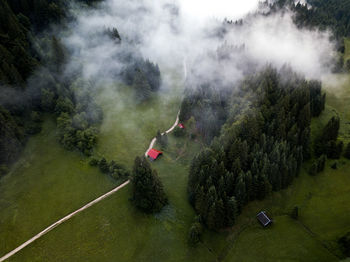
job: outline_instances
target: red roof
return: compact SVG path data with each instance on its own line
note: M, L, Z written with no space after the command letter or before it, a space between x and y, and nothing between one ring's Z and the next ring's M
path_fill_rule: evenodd
M184 129L185 128L184 124L180 123L177 125L182 129Z
M149 157L155 160L156 159L162 154L162 152L152 148L152 149L149 150L147 154L148 154Z

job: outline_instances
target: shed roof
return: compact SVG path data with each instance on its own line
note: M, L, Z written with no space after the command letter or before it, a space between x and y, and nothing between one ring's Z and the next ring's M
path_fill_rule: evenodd
M264 211L261 211L257 216L257 218L259 221L264 227L270 224L272 221L266 214Z
M184 129L185 128L184 124L180 123L177 125L182 129Z
M149 150L147 154L148 156L154 160L158 158L160 154L161 156L162 152L158 150L152 148L152 149Z

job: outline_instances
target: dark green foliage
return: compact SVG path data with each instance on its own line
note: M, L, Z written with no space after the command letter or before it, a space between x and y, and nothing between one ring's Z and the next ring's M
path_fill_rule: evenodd
M144 101L150 98L151 96L151 87L148 82L146 76L142 71L138 70L137 70L134 76L133 82L133 86L135 90L135 96L137 101L140 102Z
M51 66L53 71L59 73L61 72L62 68L62 67L65 63L67 59L67 52L62 44L59 39L57 39L54 35L52 38L52 46L51 51L52 49L51 60Z
M101 172L108 175L117 180L120 179L127 179L130 175L129 171L122 165L118 164L114 161L107 162L107 161L104 157L99 160L94 158L93 158L89 161L89 165L92 166L98 166Z
M151 167L146 158L142 157L136 157L134 164L131 181L132 183L132 200L136 207L143 211L147 213L153 213L158 212L166 205L168 201L166 196L164 192L163 186L158 176L156 171L151 169Z
M178 137L182 137L186 135L186 130L181 128L178 126L176 126L173 132L174 136Z
M181 107L179 118L181 122L187 121L192 117L194 117L196 121L196 128L202 135L207 143L210 143L212 139L220 133L220 129L227 119L227 112L225 109L227 105L227 97L229 97L227 90L223 89L218 89L213 86L209 84L202 84L194 88L190 87L186 88L185 93L185 97L182 102Z
M109 171L109 166L105 158L102 158L99 162L98 166L99 166L100 171L103 173L108 173Z
M333 159L338 159L340 156L342 152L343 148L343 142L337 142L340 124L340 119L337 117L332 117L322 131L322 132L319 137L316 138L315 143L314 151L316 156L318 157L323 154L327 155L328 158Z
M345 256L350 257L350 232L349 232L346 234L338 240L338 242Z
M97 127L102 118L101 112L92 99L89 88L84 89L85 96L83 100L76 89L83 90L81 86L77 88L75 84L75 76L63 80L60 74L69 54L58 38L44 34L35 34L47 28L52 23L60 23L67 10L68 2L64 0L0 0L0 101L1 115L5 114L6 123L1 123L0 142L1 149L0 164L4 161L8 164L13 161L15 156L19 153L26 136L40 132L41 124L37 117L30 114L31 111L44 112L55 112L58 117L57 121L59 126L59 141L68 149L77 149L89 156L96 141ZM86 1L90 3L95 1Z
M8 164L14 161L20 152L23 144L25 135L23 126L16 122L9 112L0 106L0 165Z
M154 64L148 60L139 59L135 59L135 61L125 68L122 76L126 84L131 85L135 88L135 93L136 97L139 101L143 101L149 99L152 93L158 91L160 87L161 83L161 76L160 71L158 65Z
M221 110L227 110L227 122L221 130L221 136L213 140L210 146L198 154L191 163L188 186L189 200L208 227L215 230L233 225L236 217L247 203L255 199L263 199L272 192L286 188L298 174L304 159L309 157L310 129L311 117L320 113L324 107L320 86L316 81L307 81L286 68L279 72L269 67L259 74L248 77L241 85L239 94L235 93L231 96L234 102L226 101L223 105L234 105L240 98L246 103L251 103L250 109L243 116L233 115L240 112L224 106ZM315 170L324 168L325 158L320 158ZM192 110L188 110L189 114L186 118L190 117ZM247 102L246 97L252 97ZM230 119L240 119L234 122Z
M298 219L299 215L299 210L298 206L295 206L292 211L291 214L291 218L295 219L296 221Z
M105 32L109 38L110 37L113 41L114 40L118 43L122 42L121 41L121 37L117 29L118 28L113 27L112 29L108 28L107 28Z
M325 108L326 94L323 94L322 96L321 87L321 82L317 81L310 81L309 83L310 97L314 98L311 101L310 105L311 111L311 115L314 117L318 117Z
M313 7L310 10L306 5L297 4L294 9L296 13L295 21L298 26L309 27L317 27L323 30L330 28L332 29L337 37L345 36L349 36L350 28L350 23L349 19L350 13L350 0L344 0L340 1L338 0L310 0L306 1Z
M26 80L36 67L37 63L36 59L34 59L30 49L30 41L27 35L28 28L26 28L20 23L18 18L8 6L8 2L4 0L0 0L0 73L0 84L23 85L25 80ZM23 15L22 20L23 22Z
M350 59L347 60L345 65L347 70L350 71Z
M323 30L332 29L337 39L345 36L349 36L350 28L350 23L349 19L350 13L350 0L344 0L341 1L337 0L307 0L307 5L299 3L295 4L296 1L292 0L278 0L271 4L271 8L272 12L278 11L282 8L287 7L295 12L294 22L296 23L298 27L317 28ZM339 49L341 52L341 45Z
M166 148L168 145L168 137L166 133L165 133L162 135L159 130L158 130L156 138L157 140L157 144L158 142L162 150L166 149Z
M90 166L97 166L99 163L100 162L96 159L94 158L90 160L89 163Z
M7 174L9 171L8 167L5 165L0 165L0 177Z
M102 111L96 104L89 93L92 92L92 86L79 79L71 84L70 89L75 92L72 98L65 96L59 96L55 103L55 111L58 116L57 120L57 124L59 131L59 140L67 150L77 149L86 155L90 155L97 141L98 129L97 127L102 120ZM66 90L67 95L71 93ZM48 92L48 96L50 96L50 92ZM71 101L77 101L74 103Z
M326 155L321 155L318 159L314 161L310 168L309 173L311 175L315 175L323 171L324 171L327 158Z
M331 166L332 169L336 170L338 167L338 162L334 162Z
M348 159L350 159L350 142L349 142L346 147L345 151L344 156L345 157Z
M15 14L20 14L27 17L35 28L35 30L39 31L43 30L47 28L48 24L55 23L59 23L65 16L66 8L66 4L67 4L65 0L49 0L51 1L43 0L6 0L11 7Z
M194 222L191 226L190 231L189 229L189 234L188 239L189 245L194 246L195 246L200 242L201 236L203 232L203 228L201 224L198 222Z

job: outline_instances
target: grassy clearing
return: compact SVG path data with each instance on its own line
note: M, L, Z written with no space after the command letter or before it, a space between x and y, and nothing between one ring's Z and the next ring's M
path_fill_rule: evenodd
M194 215L193 208L188 204L186 191L189 162L195 153L199 151L201 144L181 138L175 138L169 135L169 145L161 159L151 165L156 168L163 183L170 203L159 215L146 215L136 210L129 201L130 187L124 188L116 194L92 207L63 224L16 255L9 261L216 261L336 261L339 254L336 244L337 237L350 230L349 216L350 212L350 162L342 158L338 170L330 169L332 161L328 161L326 170L316 177L311 177L304 171L289 189L274 194L265 200L252 202L244 210L233 229L221 233L205 232L202 243L196 248L189 248L187 244L187 234ZM0 244L0 253L4 254L17 246L53 222L97 196L106 192L117 184L87 164L88 160L75 153L65 151L57 144L54 134L54 124L52 120L46 120L43 132L31 139L21 159L10 175L0 181L0 234L4 240ZM124 87L118 91L102 92L99 97L105 113L105 121L102 126L97 155L116 160L130 168L135 156L142 155L158 129L162 131L170 127L175 120L181 91L174 94L162 93L162 98L155 98L150 102L138 105L131 104L131 94ZM346 121L350 120L348 115L347 90L343 84L344 94L340 95L333 89L328 90L327 110L316 120L312 122L313 137L324 126L332 115L339 114L343 120L341 128L341 138L346 140L349 130ZM276 223L270 228L263 230L254 217L261 210L266 210L272 216ZM297 222L288 216L294 206L300 206L300 216ZM172 99L163 100L164 96Z
M0 221L0 233L1 237L0 248L0 254L4 254L16 247L57 220L80 207L84 204L118 185L107 177L102 175L94 168L89 167L85 159L76 153L66 151L57 143L55 133L55 122L49 117L44 123L43 130L40 134L35 136L30 139L24 151L20 160L12 169L11 173L0 180L0 208L1 212Z
M100 203L83 212L37 241L14 257L13 261L112 261L187 261L211 261L216 258L202 245L194 249L187 247L187 232L194 216L193 209L189 206L186 194L188 157L185 160L186 152L181 161L176 160L179 156L174 152L170 153L166 150L163 158L152 165L158 170L170 203L159 215L146 215L135 209L129 201L130 193L130 187L124 188L116 194ZM198 145L194 143L187 143L188 152L198 151ZM175 140L170 137L169 152L175 147Z

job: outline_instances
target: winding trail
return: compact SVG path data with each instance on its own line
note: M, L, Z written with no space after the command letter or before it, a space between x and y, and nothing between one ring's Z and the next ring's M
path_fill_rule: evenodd
M92 201L75 211L69 214L51 225L33 237L16 248L2 257L0 258L0 262L4 261L11 257L24 248L49 232L58 226L71 218L79 213L101 201L106 198L110 196L129 184L131 180L128 180L112 190ZM169 130L165 131L162 135L167 134L173 131L178 124L179 122L179 116L180 112L179 110L176 120L174 124ZM148 152L154 145L157 139L154 137L151 142L150 145L145 154L146 158Z
M172 127L163 133L160 134L162 135L167 134L172 132L178 124L179 122L179 120L180 110L177 115L176 121L175 122ZM157 140L155 136L151 141L151 142L148 148L145 153L145 157L147 157L148 152L153 148L156 141Z

